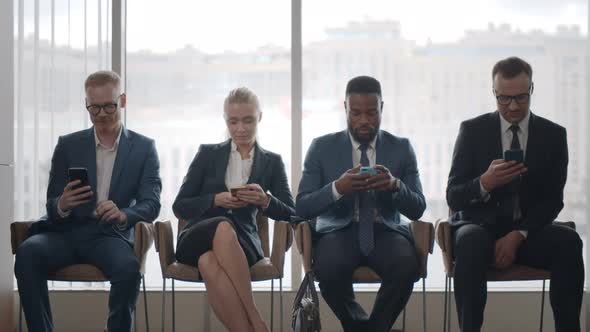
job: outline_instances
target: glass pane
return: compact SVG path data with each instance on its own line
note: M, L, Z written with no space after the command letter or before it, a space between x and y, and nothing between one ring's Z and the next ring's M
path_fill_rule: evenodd
M100 26L105 26L110 15L110 11L104 11L105 7L110 5L110 1L104 0L72 1L65 0L43 1L24 0L16 6L15 92L16 90L15 122L15 220L34 220L45 214L46 193L51 157L59 136L84 129L89 127L89 120L84 105L84 81L88 73L110 66L110 45L110 36L97 34ZM61 283L58 287L70 287L68 283ZM99 8L103 8L102 16L99 16Z
M128 40L127 57L128 127L155 139L160 159L163 183L161 220L170 220L176 229L176 219L172 211L172 204L190 164L200 144L223 142L227 136L222 114L224 99L231 89L245 85L256 93L261 101L263 117L259 127L259 142L264 148L281 154L289 175L291 166L290 81L290 2L265 0L253 3L226 0L207 3L205 11L202 3L188 0L176 1L173 7L160 1L128 0ZM161 286L161 271L155 251L150 251L146 279L149 286ZM285 263L285 283L290 286L290 252ZM202 284L179 283L179 287L202 287ZM255 283L254 287L268 287L269 283Z
M588 78L584 76L588 67L587 34L587 2L578 0L513 2L504 0L470 1L466 0L438 1L365 1L360 8L357 2L328 0L319 2L305 1L303 8L303 146L304 153L314 137L347 128L343 103L346 82L356 75L372 75L381 81L385 105L381 128L397 135L409 138L415 150L428 207L422 219L431 222L447 216L448 210L445 198L446 185L454 145L460 122L495 109L491 88L491 70L494 63L502 58L513 55L522 57L531 63L535 72L535 91L531 108L536 113L567 127L570 160L565 207L558 218L576 221L581 235L585 238L587 191L587 129L587 104ZM444 269L437 246L429 260L427 284L431 289L442 289L444 285ZM528 283L499 283L491 287L541 287L539 282ZM339 15L317 15L317 13L334 13L334 7Z

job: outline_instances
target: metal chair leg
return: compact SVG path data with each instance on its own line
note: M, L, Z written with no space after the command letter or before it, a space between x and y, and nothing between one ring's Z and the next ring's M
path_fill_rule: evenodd
M137 310L136 305L134 309L132 325L135 332L137 332Z
M445 279L444 298L444 305L443 324L443 332L447 332L447 308L448 300L447 302L448 292L448 276L445 275Z
M172 332L175 332L175 279L172 279Z
M540 326L539 331L542 332L543 330L543 323L544 309L545 293L546 281L545 279L543 280L542 295L541 307L540 322Z
M167 278L163 277L163 281L162 298L162 303L161 322L161 332L165 332L165 309L166 289L166 279Z
M423 292L422 290L423 309L423 331L426 332L427 332L427 315L426 311L427 309L426 303L425 282L425 278L422 278Z
M405 332L406 320L406 307L404 307L402 315L402 332Z
M145 316L146 332L148 332L150 331L149 322L148 312L147 297L145 281L145 277L146 276L142 275L143 294L144 300L144 310Z
M452 317L451 313L452 309L451 303L452 305L452 292L453 294L452 285L453 281L452 277L449 277L449 287L448 306L448 320L447 318L448 327L447 331L450 332L451 332L451 321Z
M283 291L282 278L283 277L279 278L280 304L280 331L283 332L284 321L283 310Z
M20 307L19 314L19 332L22 332L22 319L23 311L22 302L19 296L19 303Z
M270 318L271 326L270 330L273 331L274 331L274 279L271 279L271 301L270 307L271 305L270 314Z

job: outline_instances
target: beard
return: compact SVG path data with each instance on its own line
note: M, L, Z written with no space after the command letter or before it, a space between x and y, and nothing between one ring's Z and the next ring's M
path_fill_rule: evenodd
M368 143L373 141L376 136L378 132L380 127L380 122L375 127L369 126L360 126L356 128L353 128L349 121L348 125L348 129L352 136L357 142L362 143ZM362 129L364 132L360 133Z

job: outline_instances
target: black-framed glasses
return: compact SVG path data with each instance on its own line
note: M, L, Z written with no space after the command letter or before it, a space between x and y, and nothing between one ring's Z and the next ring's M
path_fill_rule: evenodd
M504 95L496 95L497 102L501 105L509 105L512 101L513 100L518 104L526 104L530 99L530 93L523 93L516 95L512 96Z
M535 83L531 82L527 93L524 93L516 95L511 96L505 95L499 95L495 89L496 88L493 88L493 92L496 98L498 103L501 105L509 105L512 101L513 100L518 104L524 104L528 103L533 92L534 88L534 84Z
M90 105L86 105L86 110L94 116L98 115L102 109L107 114L113 114L117 109L119 100L121 96L122 95L118 96L116 102L112 103L109 103L101 105L92 104Z

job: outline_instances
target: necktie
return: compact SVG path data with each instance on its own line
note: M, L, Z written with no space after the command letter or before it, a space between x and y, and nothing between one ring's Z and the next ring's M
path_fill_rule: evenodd
M512 125L508 128L512 131L512 138L511 145L510 149L514 150L518 150L521 149L520 142L518 137L518 133L519 129L520 129L518 125Z
M510 185L511 186L510 209L512 213L512 219L516 220L520 218L520 214L519 199L518 190L519 186L520 178L516 178ZM521 148L520 142L518 136L519 126L514 124L509 127L512 132L512 139L510 149L515 150L520 150Z
M363 255L366 256L374 249L374 236L373 232L374 214L374 201L372 193L368 191L359 192L359 247ZM362 166L370 166L369 160L367 154L368 144L364 143L360 145L361 155L360 161Z

